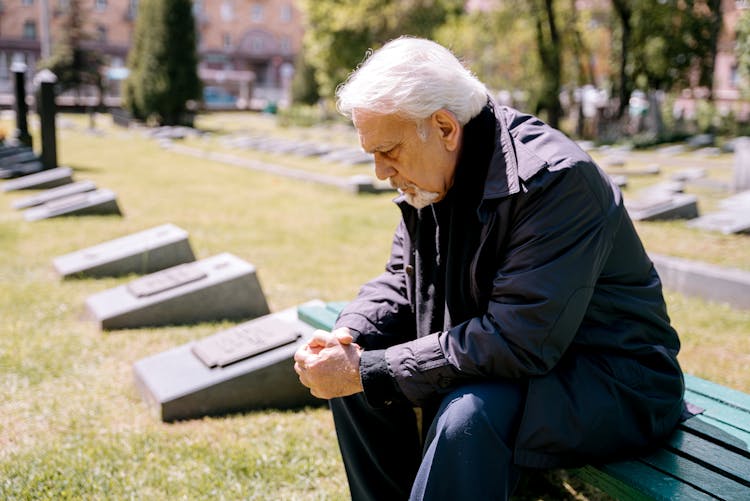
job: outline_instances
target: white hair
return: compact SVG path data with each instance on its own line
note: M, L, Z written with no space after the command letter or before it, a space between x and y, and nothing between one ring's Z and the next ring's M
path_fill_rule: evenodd
M429 40L410 37L401 37L387 43L377 51L368 51L364 61L336 90L338 111L351 119L353 110L360 109L382 114L397 114L411 119L420 120L430 117L436 110L445 109L453 113L460 124L464 125L481 111L488 99L488 89L446 48Z

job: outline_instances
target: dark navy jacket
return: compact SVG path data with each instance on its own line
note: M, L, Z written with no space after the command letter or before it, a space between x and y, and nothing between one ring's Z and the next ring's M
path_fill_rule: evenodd
M671 431L681 415L684 385L677 359L679 341L667 314L660 280L625 210L619 189L574 142L534 117L491 104L464 128L464 141L456 175L473 172L462 178L466 196L452 198L452 216L443 216L432 207L416 210L397 198L403 214L384 274L363 286L357 298L343 310L335 326L352 328L357 342L365 348L360 367L366 398L376 407L399 401L423 406L465 382L506 378L527 384L527 398L515 447L516 463L526 467L559 467L612 458L646 448ZM431 232L451 235L445 241L424 237ZM482 143L471 139L484 133L486 154L481 154Z

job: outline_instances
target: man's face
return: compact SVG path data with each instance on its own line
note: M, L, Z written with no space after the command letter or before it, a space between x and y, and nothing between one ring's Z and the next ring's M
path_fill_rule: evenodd
M374 155L376 177L382 180L389 179L392 185L404 194L408 203L416 207L421 208L444 198L453 183L460 142L460 128L453 115L442 109L423 121L422 130L426 136L424 140L420 137L418 127L414 120L406 119L396 115L385 115L358 110L353 112L353 122L358 131L361 145L364 150Z

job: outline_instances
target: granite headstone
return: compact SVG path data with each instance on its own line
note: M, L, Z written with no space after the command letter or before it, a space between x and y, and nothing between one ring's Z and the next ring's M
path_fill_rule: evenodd
M108 241L74 252L53 258L53 266L62 277L81 276L94 277L127 275L131 273L144 274L151 273L185 263L196 261L188 239L188 232L172 224L165 224Z
M256 273L255 266L229 253L223 253L205 259L168 268L142 277L123 285L89 296L86 301L87 311L103 330L186 324L227 319L250 319L269 313L266 300Z
M24 211L24 216L27 221L35 221L49 218L65 216L96 215L120 215L121 211L117 202L116 194L110 190L104 189L98 189L92 191L74 194L47 202L38 206L32 207Z
M326 401L315 398L299 381L293 367L293 354L314 333L314 327L298 319L295 307L246 322L204 338L137 361L133 367L136 386L144 399L163 421L167 422L270 408L282 409L297 408L308 405L322 405Z

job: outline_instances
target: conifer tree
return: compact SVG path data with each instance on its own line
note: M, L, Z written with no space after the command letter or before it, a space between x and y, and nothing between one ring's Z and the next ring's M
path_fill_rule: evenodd
M134 117L163 125L193 125L188 108L189 101L200 99L202 87L197 71L196 29L191 0L141 0L135 26L133 46L128 57L128 67L130 71L123 93L124 105Z
M93 40L91 34L85 31L86 12L81 0L68 0L60 32L60 38L56 41L53 54L48 58L40 62L40 68L46 68L52 71L57 77L57 87L62 91L73 89L79 91L83 85L95 86L99 94L99 104L101 104L103 89L103 83L100 71L104 61L103 56L98 52L87 47L87 42Z

